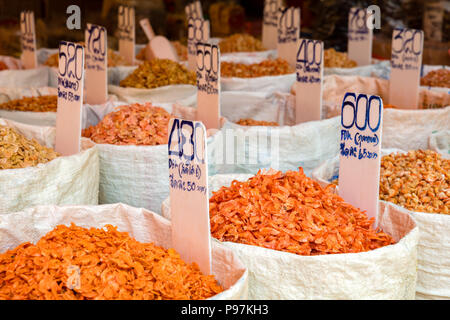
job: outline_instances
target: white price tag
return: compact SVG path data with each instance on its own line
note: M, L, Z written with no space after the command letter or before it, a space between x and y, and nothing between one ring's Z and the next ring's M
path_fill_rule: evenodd
M140 20L140 26L141 26L149 41L150 42L155 36L155 34L148 18L146 18Z
M383 102L379 96L372 96L364 94L346 93L343 100L341 114L340 155L339 182L339 194L345 201L366 212L369 217L376 217L378 210L379 190L382 132Z
M189 20L189 18L199 19L203 19L203 15L201 3L200 1L195 1L185 6L185 11L187 19Z
M291 7L287 8L283 8L279 9L278 14L278 28L277 47L278 57L284 59L294 68L296 67L296 58L298 42L300 38L300 8Z
M392 40L391 65L391 70L389 88L389 103L400 108L417 109L419 102L419 94L420 74L422 62L423 44L424 34L422 30L408 29L394 29Z
M129 64L133 66L135 57L135 10L133 7L123 6L119 6L118 15L119 44L119 51L120 55L124 57L125 61Z
M107 100L107 31L105 27L95 25L88 23L85 32L85 36L86 50L85 54L86 74L86 103L91 104L104 104Z
M170 201L172 229L172 245L179 253L183 260L189 263L196 262L203 273L211 275L211 249L208 182L208 168L206 142L206 130L202 123L197 121L190 121L174 118L169 122L169 135L168 148L169 170Z
M187 30L188 34L187 39L188 61L188 69L191 71L195 71L197 67L197 49L196 47L199 42L205 43L209 41L210 32L210 28L209 21L197 18L188 18L188 28Z
M367 21L370 16L366 9L358 8L354 7L350 9L348 21L348 55L349 59L354 60L358 66L370 65L372 58L372 50L373 30L367 27Z
M20 14L20 20L21 42L22 54L21 59L24 69L32 69L37 67L36 44L35 28L34 13L33 11L22 11Z
M197 120L203 122L207 129L220 129L220 51L218 46L206 43L198 43L197 46L197 114Z
M264 11L262 35L262 40L263 46L267 49L277 49L277 42L278 10L280 6L280 0L264 0Z
M307 39L300 39L297 55L297 61L296 70L297 80L295 84L296 98L296 123L311 121L321 120L322 93L323 75L323 64L324 46L323 41Z
M61 41L59 48L58 88L57 109L55 150L65 156L76 154L80 152L80 145L83 95L84 77L84 50L83 46L72 42Z

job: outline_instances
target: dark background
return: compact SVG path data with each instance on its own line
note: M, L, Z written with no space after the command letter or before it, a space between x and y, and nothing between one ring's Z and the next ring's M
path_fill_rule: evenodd
M111 48L117 48L117 41L114 35L117 24L117 9L119 4L133 5L136 9L136 43L146 43L146 37L138 24L139 20L145 17L149 18L156 34L162 34L173 40L185 42L186 28L184 6L191 1L181 0L22 0L18 1L0 0L0 54L17 56L20 52L20 44L18 40L19 18L20 11L27 9L35 11L38 47L56 48L60 40L80 41L84 39L84 30L67 30L66 21L69 15L65 13L68 6L75 4L81 8L81 29L89 22L105 26L109 33L108 43ZM390 44L393 27L404 27L424 29L423 18L426 4L441 2L444 9L444 23L439 27L442 35L440 41L426 39L424 57L424 63L439 64L449 64L450 8L450 0L375 0L371 1L359 0L285 0L285 5L300 7L302 16L301 22L302 26L301 30L304 37L324 40L326 48L333 47L340 51L346 51L347 39L347 19L349 8L353 6L366 7L374 3L381 8L381 30L374 30L374 40L373 51L375 57L388 59L390 55ZM263 0L220 1L202 0L203 15L211 21L211 36L222 37L239 32L249 33L257 37L261 37L263 9ZM211 15L221 16L221 21Z

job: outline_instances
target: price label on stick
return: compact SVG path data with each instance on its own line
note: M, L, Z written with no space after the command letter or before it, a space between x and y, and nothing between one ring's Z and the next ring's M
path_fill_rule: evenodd
M201 3L200 1L195 1L185 6L185 10L187 19L192 18L197 19L203 19L203 15Z
M283 8L278 11L278 41L277 45L278 57L286 60L294 69L296 66L296 55L298 47L298 42L300 38L300 8L288 7L290 8Z
M419 100L419 94L420 74L422 62L423 44L424 34L422 30L408 29L394 29L392 40L391 65L391 70L389 86L389 103L400 108L405 108L414 109L418 108Z
M156 58L161 59L169 59L178 63L179 59L176 51L168 39L162 36L155 36L150 42L149 46L153 56Z
M296 101L296 123L311 121L321 120L322 93L323 73L323 52L324 46L323 41L306 39L300 39L298 48L296 70L297 80L295 84L295 89L296 93L295 97Z
M107 32L105 27L95 25L88 23L85 32L85 36L86 50L85 54L86 74L86 102L90 104L104 104L107 100Z
M263 19L262 38L263 46L268 49L277 49L277 35L278 19L277 21L278 10L280 6L280 0L264 0L264 14Z
M198 43L197 46L197 114L197 120L202 121L205 125L207 129L220 129L220 51L218 46L206 43Z
M201 42L205 43L209 41L210 32L210 28L209 21L197 18L188 18L188 35L187 39L188 61L188 69L191 71L196 71L197 65L197 43Z
M123 6L119 6L118 15L119 46L119 52L121 56L123 56L126 62L131 65L134 64L135 54L135 11L133 7Z
M174 118L169 122L169 135L168 148L170 199L172 230L172 245L179 253L183 260L189 263L196 262L203 273L211 275L211 250L209 208L208 175L208 168L206 144L206 130L202 123L197 121L190 121Z
M32 69L37 67L36 44L35 28L34 15L34 11L22 11L20 14L20 26L21 42L22 54L21 59L24 69Z
M378 96L372 96L364 94L346 93L342 104L341 115L340 152L339 185L339 194L345 201L366 212L369 217L376 217L378 211L379 189L382 131L383 104L382 99Z
M61 41L59 48L58 88L57 109L55 150L65 156L73 155L80 151L80 145L83 95L84 77L84 50L83 46L72 42Z
M358 66L370 65L372 58L372 50L373 30L367 27L367 21L370 17L366 9L358 8L354 7L350 9L348 21L348 53L349 59L355 60Z

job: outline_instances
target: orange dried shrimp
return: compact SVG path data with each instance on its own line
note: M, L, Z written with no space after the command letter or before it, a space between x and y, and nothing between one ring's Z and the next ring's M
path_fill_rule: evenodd
M422 86L441 87L450 88L450 70L444 69L440 69L438 70L434 70L430 72L425 76L421 78L420 83Z
M244 118L246 119L241 119L236 122L236 124L242 125L245 126L278 126L280 125L276 122L260 121L259 121L248 118Z
M224 290L211 275L203 275L196 264L186 264L174 249L167 250L152 243L141 243L130 237L128 233L117 231L117 227L106 225L106 230L101 228L84 228L71 224L71 227L59 225L38 241L36 245L26 242L0 255L0 299L65 300L116 299L127 300L131 299L148 300L190 299L194 300L208 298Z
M42 95L44 96L30 97L25 97L21 99L10 100L10 101L0 104L0 109L15 111L40 112L57 112L57 95Z
M7 65L2 61L0 61L0 71L9 69Z
M288 63L288 62L280 58L275 59L268 59L263 61L259 63L249 64L226 62L221 62L221 76L226 77L252 78L254 77L271 76L282 75L292 73L296 72Z
M219 43L220 53L243 52L249 52L262 51L266 50L263 45L261 41L248 34L241 34L237 33L221 40Z
M171 115L162 108L153 106L151 103L140 104L136 104L126 105L118 107L117 110L106 115L103 120L96 125L83 130L82 135L99 144L132 145L156 145L167 144L168 136L168 125Z
M340 197L332 192L332 185L324 189L318 183L305 175L302 168L297 171L288 171L284 173L277 171L272 174L265 174L259 171L257 175L245 182L233 181L230 187L223 187L210 198L210 212L211 232L214 237L221 241L227 241L262 247L302 255L315 255L364 252L395 243L392 237L380 230L375 230L372 226L374 219L369 219L365 213L347 203Z

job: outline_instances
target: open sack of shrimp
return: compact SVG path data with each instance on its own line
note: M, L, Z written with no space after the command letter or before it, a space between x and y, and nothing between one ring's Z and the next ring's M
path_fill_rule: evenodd
M87 139L81 139L81 152L70 156L62 156L54 150L56 129L51 127L32 126L0 118L0 186L2 190L0 200L0 215L20 210L34 205L49 204L61 205L70 204L84 204L89 205L98 203L99 174L99 160L98 151L94 144Z
M248 271L237 256L229 249L217 243L212 243L212 276L201 273L197 264L187 264L172 247L170 222L150 211L121 204L99 206L39 206L0 217L0 299L93 300L120 300L137 299L141 300L204 299L246 299L248 290Z
M322 188L319 183L307 177L301 169L284 172L272 170L259 172L255 176L240 174L216 175L209 178L209 187L212 192L209 202L211 234L214 239L224 244L237 254L249 270L249 299L414 299L416 282L417 248L419 230L407 211L382 202L375 221L334 193L333 188ZM170 219L170 199L166 199L162 206L162 215Z
M407 210L419 226L420 234L420 239L418 247L418 276L416 294L416 299L450 299L450 293L450 193L450 160L444 158L443 154L430 150L420 150L408 149L404 151L388 149L383 149L382 154L380 173L380 199ZM339 157L326 161L313 171L312 175L323 187L330 183L338 184L339 172Z
M48 87L36 88L0 88L0 117L22 123L39 126L56 126L57 106L57 88ZM97 124L107 113L111 112L114 108L122 103L115 101L115 96L110 96L108 101L102 104L98 105L83 104L82 111L82 128Z

